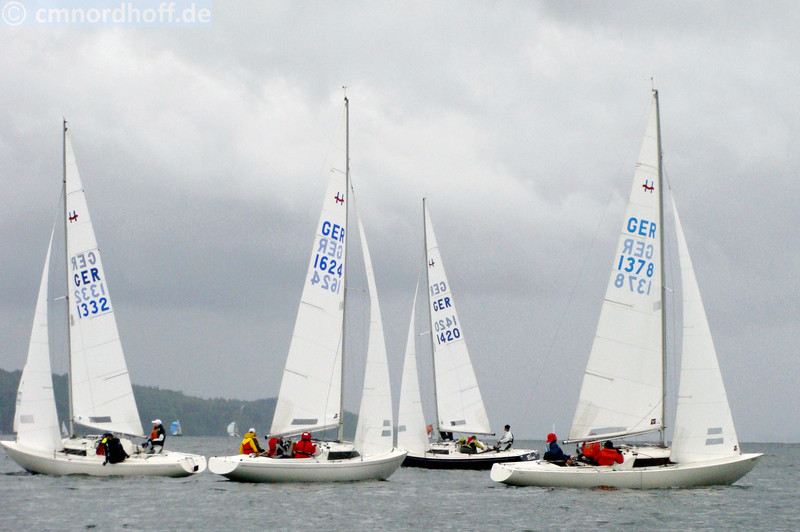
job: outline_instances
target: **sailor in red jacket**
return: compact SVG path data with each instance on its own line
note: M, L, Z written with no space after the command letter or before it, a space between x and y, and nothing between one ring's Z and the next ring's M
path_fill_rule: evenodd
M592 464L596 463L595 458L597 454L600 450L600 446L599 442L588 443L584 442L579 449L580 454L578 458L580 461Z
M316 445L312 443L311 438L311 434L308 432L303 432L301 438L301 440L295 444L294 449L294 458L308 458L314 455L316 451Z
M594 455L594 459L599 466L609 466L617 463L622 464L624 460L623 456L620 451L614 448L612 441L606 441L603 448Z

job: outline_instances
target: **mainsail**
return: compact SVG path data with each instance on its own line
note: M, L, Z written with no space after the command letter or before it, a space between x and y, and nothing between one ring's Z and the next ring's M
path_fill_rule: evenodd
M490 434L491 430L479 387L473 368L452 293L445 272L440 252L425 200L423 200L426 250L426 263L429 311L434 365L438 428L439 432L459 432L477 434Z
M345 275L348 202L346 156L333 163L316 232L290 347L285 365L270 434L289 435L338 427L341 420L342 341L345 289Z
M71 386L73 420L83 426L99 430L142 436L143 432L118 332L107 281L97 244L68 132L64 133L65 165L67 268L68 273Z
M578 440L590 437L604 438L658 431L663 427L663 368L661 243L662 235L660 201L661 192L657 101L654 97L638 160L629 201L593 344L587 365L569 439Z

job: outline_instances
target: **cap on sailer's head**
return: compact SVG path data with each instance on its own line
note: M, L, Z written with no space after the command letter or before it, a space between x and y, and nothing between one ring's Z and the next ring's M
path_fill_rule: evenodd
M549 433L547 436L547 443L550 443L556 441L557 438L555 434L553 433Z
M161 425L162 423L163 422L159 419L156 419L151 422L155 425Z

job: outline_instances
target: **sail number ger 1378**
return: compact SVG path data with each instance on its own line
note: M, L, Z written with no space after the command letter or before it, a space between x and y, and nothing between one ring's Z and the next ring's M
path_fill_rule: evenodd
M635 238L628 238L623 241L617 265L618 274L614 278L614 285L618 288L626 287L632 292L640 294L650 294L655 266L653 260L655 252L654 244L648 243L644 239L655 240L657 229L657 223L631 217L626 224L626 230Z

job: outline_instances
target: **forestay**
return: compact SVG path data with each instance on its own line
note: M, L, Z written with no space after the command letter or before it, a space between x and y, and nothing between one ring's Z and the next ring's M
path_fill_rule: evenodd
M482 434L490 434L491 430L480 391L470 358L451 290L445 272L436 238L427 208L427 204L423 201L425 228L429 312L434 363L436 394L439 430L443 431Z
M659 161L657 102L654 98L650 111L645 135L638 159L632 188L594 340L584 376L578 403L569 436L569 440L578 440L594 435L600 438L657 431L663 427L662 410L663 392L661 247Z
M48 305L47 296L50 258L53 240L52 232L45 262L36 306L27 360L21 376L17 399L13 430L17 433L17 441L29 447L46 451L53 451L60 447L60 435L54 395L49 349L48 328Z
M681 288L683 296L683 333L680 382L671 457L674 462L696 462L740 454L738 441L710 330L681 224L673 202L678 248L681 270Z
M143 432L118 332L109 290L68 132L65 132L66 230L68 271L72 402L74 421L86 427L101 430L140 436Z

